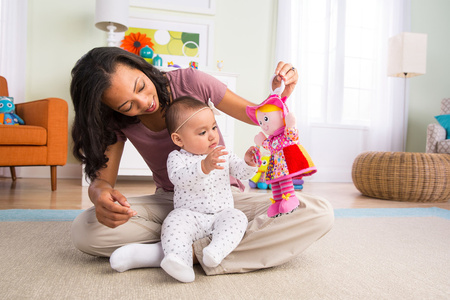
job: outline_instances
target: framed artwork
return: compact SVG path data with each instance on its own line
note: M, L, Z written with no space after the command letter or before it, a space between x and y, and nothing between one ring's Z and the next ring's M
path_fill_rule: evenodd
M213 22L208 20L201 20L159 15L143 14L131 14L129 20L129 29L123 35L123 39L138 38L147 38L146 43L150 43L150 47L154 50L154 58L158 55L162 60L162 66L167 67L169 63L183 67L187 67L192 61L196 63L200 69L211 67L212 60L213 38ZM129 51L132 49L125 49Z
M130 6L141 7L173 11L178 11L182 12L195 13L214 15L215 13L215 0L188 0L190 1L182 0L130 0Z

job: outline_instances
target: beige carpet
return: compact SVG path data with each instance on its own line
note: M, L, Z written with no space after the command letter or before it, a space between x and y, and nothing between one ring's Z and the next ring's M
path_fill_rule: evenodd
M196 282L188 284L179 283L164 273L162 269L143 269L117 273L111 270L107 259L91 257L75 250L71 245L69 237L70 222L0 222L0 275L0 299L292 299L450 299L450 220L438 217L378 217L374 218L338 218L334 228L331 232L290 263L274 268L248 273L205 277L201 267L196 267Z

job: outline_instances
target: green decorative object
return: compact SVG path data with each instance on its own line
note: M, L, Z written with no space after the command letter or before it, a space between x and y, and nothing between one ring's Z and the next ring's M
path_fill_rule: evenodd
M157 54L156 57L153 58L153 65L156 66L160 66L160 68L163 64L163 61L161 57Z
M146 45L145 47L141 48L140 52L140 56L144 58L148 63L153 64L153 57L154 53L153 49Z
M145 47L141 48L140 52L140 56L144 58L148 58L152 59L154 54L154 52L152 48L150 48L147 44Z

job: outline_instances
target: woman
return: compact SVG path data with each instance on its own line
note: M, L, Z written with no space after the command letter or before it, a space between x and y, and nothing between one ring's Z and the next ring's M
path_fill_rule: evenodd
M252 124L246 113L246 107L254 104L229 91L225 85L211 76L193 69L183 69L162 73L138 56L116 47L94 48L78 61L72 71L71 94L75 110L75 117L72 133L74 144L73 154L85 164L85 171L90 180L89 196L94 206L78 216L72 226L72 239L77 248L92 255L109 256L119 247L130 244L144 244L143 247L153 247L155 253L148 264L129 265L122 267L122 271L133 267L158 266L161 254L156 246L160 240L160 230L163 220L173 208L173 187L167 176L166 162L168 154L177 148L172 142L166 128L163 111L173 99L183 96L190 96L206 102L210 99L219 110L241 121ZM266 214L271 194L242 193L237 189L233 194L235 206L246 214L249 222L245 235L238 247L216 267L212 268L201 265L208 275L249 271L279 265L293 258L330 230L334 219L332 208L326 200L316 197L297 194L303 204L291 214L276 218L268 218ZM155 194L128 199L114 188L120 160L126 138L132 142L151 169L157 189ZM290 96L298 79L297 71L289 64L280 62L275 71L278 75L274 81L284 79L286 87L283 96ZM209 244L209 238L203 238L194 242L194 254L202 265L202 249Z

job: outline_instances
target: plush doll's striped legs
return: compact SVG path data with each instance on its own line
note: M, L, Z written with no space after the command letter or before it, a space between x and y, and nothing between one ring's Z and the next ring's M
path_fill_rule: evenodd
M279 208L280 213L288 213L292 211L298 207L299 205L299 201L295 194L294 186L293 183L292 179L288 179L279 182L280 191L282 199L280 203Z
M274 182L276 183L272 183L271 187L273 196L272 203L272 205L268 208L268 212L267 212L269 217L275 217L280 214L279 207L282 199L281 188L278 182Z
M273 196L272 205L268 209L268 217L276 217L280 214L285 214L291 212L299 206L299 201L295 194L295 191L292 179L284 180L272 183L272 192Z

